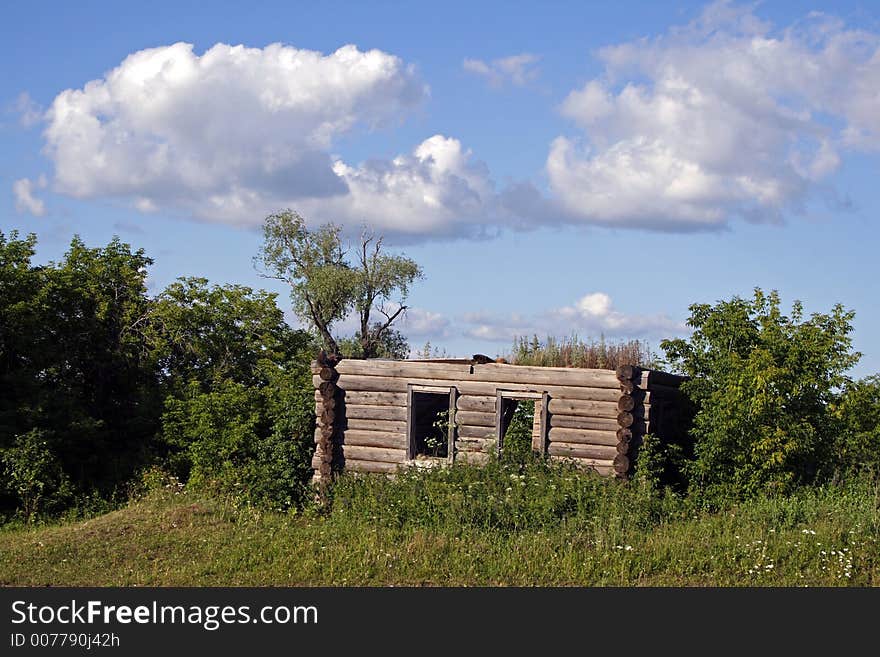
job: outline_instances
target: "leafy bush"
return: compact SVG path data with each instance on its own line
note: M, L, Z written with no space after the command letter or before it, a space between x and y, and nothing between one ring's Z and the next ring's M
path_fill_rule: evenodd
M37 428L17 437L12 446L4 450L0 456L2 463L3 480L8 489L18 500L20 513L27 522L32 522L39 513L58 511L68 502L72 494L71 483L54 451L50 446L48 433Z
M832 413L838 421L839 430L835 453L836 461L842 471L847 473L860 470L869 470L876 474L880 473L880 375L875 375L858 381L848 383L842 393L839 400L832 405Z
M830 314L815 313L805 320L801 304L795 301L790 317L781 313L778 293L765 294L757 288L751 300L735 297L714 306L694 303L688 323L695 330L689 339L664 340L661 345L671 366L692 378L681 386L698 406L692 432L696 457L687 469L691 484L707 495L752 495L761 491L788 491L798 485L828 476L833 469L833 449L840 424L828 407L846 380L845 373L860 357L851 351L852 314L837 304Z

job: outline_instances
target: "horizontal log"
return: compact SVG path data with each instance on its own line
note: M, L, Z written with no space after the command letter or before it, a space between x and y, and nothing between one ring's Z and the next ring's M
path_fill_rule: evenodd
M367 473L381 473L390 474L398 472L403 466L397 463L382 462L353 459L346 459L344 463L344 471Z
M619 441L615 431L610 431L561 428L551 428L549 432L549 439L552 443L556 442L611 446L615 446Z
M589 429L598 430L615 431L619 428L616 418L597 418L575 415L550 414L550 427L578 429Z
M557 399L551 398L549 402L548 409L551 414L577 415L589 417L617 418L618 411L616 402L591 401L568 399Z
M384 432L391 433L397 433L405 435L407 430L407 425L405 421L382 420L376 419L347 418L345 421L345 432L347 433L352 430L363 430Z
M336 383L324 380L317 376L313 376L313 383L320 393L323 401L336 395L338 389Z
M619 456L617 451L616 446L592 445L586 445L569 443L551 442L548 448L548 453L553 456L564 456L577 458L596 459L611 462L615 457Z
M376 359L364 360L346 359L337 364L336 369L340 374L376 376L407 378L428 378L449 380L454 379L459 379L471 376L471 364L455 364L418 361L380 360Z
M495 412L496 400L498 398L494 395L481 396L473 395L465 395L457 397L456 408L460 411L471 411L493 413Z
M352 446L369 447L376 447L401 450L406 450L407 446L407 439L404 433L356 429L347 429L343 435L343 449L347 452L348 448Z
M560 386L588 387L618 389L619 382L614 372L609 370L578 368L523 366L500 364L473 365L474 372L473 376L476 380L497 382L530 384L539 383Z
M688 377L677 375L655 370L645 370L637 380L641 388L653 390L655 385L678 387L683 382L689 379Z
M477 452L490 452L494 447L495 442L493 440L477 439L460 439L456 441L456 451Z
M494 396L498 389L541 393L547 391L552 398L607 401L608 391L619 396L618 389L597 393L598 388L554 385L540 383L528 384L478 381L470 379L456 380L424 379L410 379L375 376L352 375L342 374L336 384L345 391L385 392L406 393L408 384L456 388L461 395ZM320 385L319 377L313 377L314 386Z
M495 427L496 421L496 417L495 413L489 413L470 411L457 411L455 415L457 425L468 425L490 427Z
M390 463L401 463L406 460L406 449L383 448L377 447L348 444L342 446L342 454L345 459L376 461Z
M615 372L594 369L521 366L502 364L473 365L416 361L343 360L335 368L341 374L448 380L470 379L476 381L511 383L567 385L583 387L617 388L619 384Z
M490 460L490 454L485 452L471 451L462 451L455 454L454 462L458 463L474 465L484 465Z
M622 454L617 454L613 460L613 466L616 473L620 474L624 474L628 472L630 467L630 460L626 455Z
M616 447L618 453L625 455L629 453L632 444L630 440L625 440L618 443Z
M361 406L368 405L399 406L405 408L407 404L407 396L405 392L401 393L357 391L347 389L343 391L343 398L347 407L350 405L357 405Z
M496 435L495 427L487 427L468 425L464 425L457 428L458 437L467 438L495 439Z
M613 465L612 461L601 459L584 459L567 456L555 456L551 455L550 458L555 461L563 461L595 470L602 475L610 475L614 474Z
M407 413L405 406L371 405L358 405L346 403L344 411L344 415L348 420L357 419L368 419L406 421Z

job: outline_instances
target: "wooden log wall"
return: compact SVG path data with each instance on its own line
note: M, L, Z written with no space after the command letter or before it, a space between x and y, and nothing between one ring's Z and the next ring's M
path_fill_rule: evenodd
M498 390L528 393L548 393L549 401L543 413L541 399L537 400L532 445L537 448L542 445L552 459L569 459L599 472L624 478L629 476L635 451L643 435L652 427L652 383L674 389L681 379L625 365L616 371L572 368L553 368L460 362L343 360L330 366L316 361L313 366L318 427L316 431L317 446L313 463L317 476L329 476L337 467L355 471L393 473L398 466L407 463L407 385L427 386L441 394L454 386L458 392L455 408L455 461L483 463L496 446L495 410Z

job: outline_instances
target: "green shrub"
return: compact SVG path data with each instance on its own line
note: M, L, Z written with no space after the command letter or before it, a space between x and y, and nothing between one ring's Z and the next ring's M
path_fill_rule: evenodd
M16 437L11 447L4 450L0 456L2 463L3 480L8 490L17 498L19 512L27 522L32 522L41 513L59 511L69 502L73 492L70 481L50 443L50 434L44 430L35 429Z
M795 302L790 316L782 315L778 293L765 294L757 288L751 301L737 297L714 305L692 304L688 324L695 330L689 339L664 340L661 344L672 367L693 378L681 386L698 407L693 427L695 458L688 468L689 481L707 495L747 496L763 491L785 491L830 475L833 470L833 447L840 426L828 406L846 380L845 373L860 357L851 351L852 314L837 304L830 314L815 313L805 320L800 302Z
M875 375L846 385L838 401L832 405L832 413L839 423L839 432L835 447L835 458L843 474L865 469L880 474L880 375Z

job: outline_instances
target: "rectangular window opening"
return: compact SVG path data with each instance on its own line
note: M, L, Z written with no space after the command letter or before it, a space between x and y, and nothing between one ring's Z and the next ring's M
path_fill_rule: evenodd
M537 393L522 393L499 391L496 402L496 424L498 455L505 460L523 460L533 452L546 453L546 424L548 395Z
M410 389L408 433L409 437L408 458L416 460L449 460L450 426L451 414L454 407L454 396L451 391L439 392Z

